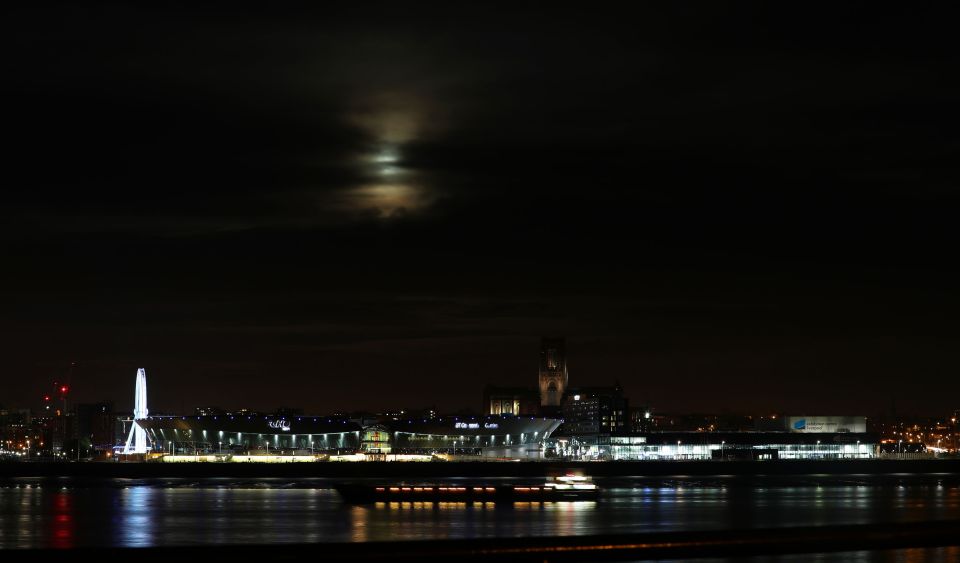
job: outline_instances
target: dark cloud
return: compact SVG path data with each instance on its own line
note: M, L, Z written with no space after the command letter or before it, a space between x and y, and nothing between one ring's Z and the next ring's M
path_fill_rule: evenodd
M799 409L821 397L814 392L836 384L853 406L827 402L825 408L871 412L884 408L904 375L952 382L956 268L950 257L957 244L956 81L948 21L933 11L838 8L831 13L713 5L655 8L627 13L529 8L498 11L482 4L410 8L376 4L299 14L104 5L18 8L4 22L5 177L0 236L5 252L3 337L9 345L10 395L0 402L29 402L39 385L72 359L87 365L85 398L129 396L117 390L142 363L169 383L153 387L163 408L193 407L193 403L300 402L309 409L386 406L385 401L476 406L483 383L532 381L537 338L542 334L568 334L575 380L599 383L620 379L635 397L672 408ZM934 412L953 406L920 393L902 397L913 409ZM385 390L375 397L352 392L359 379ZM282 374L289 388L261 389ZM181 406L184 386L197 398Z

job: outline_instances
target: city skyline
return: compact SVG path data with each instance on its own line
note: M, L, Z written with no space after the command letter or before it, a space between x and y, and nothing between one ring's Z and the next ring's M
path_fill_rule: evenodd
M632 398L634 408L671 415L686 415L775 417L785 415L819 415L829 412L844 412L837 409L848 407L849 402L839 402L833 411L826 407L831 401L819 401L813 409L770 408L753 410L733 408L720 402L704 409L692 408L688 405L671 408L650 400L650 396L622 389L619 379L572 380L572 384L555 397L545 388L544 368L559 367L566 378L566 338L544 337L540 339L539 367L536 376L507 382L485 381L482 398L472 396L470 387L460 389L457 399L447 403L425 401L406 403L392 399L383 400L378 403L361 400L350 400L327 409L310 407L310 401L269 404L260 399L250 399L246 389L236 389L238 396L249 397L235 403L222 401L227 395L222 393L212 394L209 401L203 401L204 396L179 393L176 406L171 404L168 392L161 395L167 398L167 404L162 406L158 414L176 415L206 412L214 408L226 413L247 411L266 414L288 412L315 415L355 415L359 413L384 414L393 412L434 413L428 416L488 413L489 407L487 393L492 390L496 394L523 392L525 398L516 397L529 408L543 402L544 396L570 400L581 388L604 389L620 389L624 397ZM73 361L64 377L49 381L28 404L0 404L0 408L11 410L31 409L39 416L49 415L51 407L60 413L63 405L69 413L79 405L109 404L118 406L120 412L133 410L133 400L127 410L125 398L113 395L90 399L90 392L77 394L73 378L79 367ZM898 406L897 397L891 397L890 402L870 410L858 410L857 414L886 419L922 416L946 418L956 415L956 409L937 412L911 412ZM536 411L557 415L559 407L544 403ZM140 381L143 368L138 368L136 397L140 397Z
M1 23L3 147L0 163L0 553L13 561L75 554L93 559L248 558L409 561L752 560L957 560L960 547L960 245L960 79L954 19L934 4L636 3L347 2L312 5L94 2L11 2Z
M3 45L11 57L3 90L11 113L5 127L12 146L4 155L5 197L0 213L4 360L0 404L30 406L75 363L71 396L81 402L130 401L129 374L143 366L151 375L151 404L166 411L215 404L266 408L292 404L316 412L436 404L478 408L484 385L534 385L540 336L567 336L570 385L621 384L632 398L670 412L885 412L937 414L955 411L960 390L957 248L956 82L950 24L932 9L836 7L829 16L777 6L755 11L727 7L644 7L635 15L516 7L506 13L481 5L410 8L377 3L294 15L208 8L67 6L47 11L24 5L11 9Z

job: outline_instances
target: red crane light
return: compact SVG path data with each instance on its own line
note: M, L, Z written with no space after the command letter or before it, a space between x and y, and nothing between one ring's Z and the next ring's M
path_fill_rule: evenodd
M66 394L68 391L68 387L64 385L60 387L60 391L62 394Z

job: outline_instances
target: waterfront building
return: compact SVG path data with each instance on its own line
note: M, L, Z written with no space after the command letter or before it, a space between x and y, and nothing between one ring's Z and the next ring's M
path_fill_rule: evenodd
M537 459L541 457L544 443L561 423L558 419L529 416L493 416L459 417L441 417L435 420L423 419L410 419L389 424L389 428L392 433L393 452L397 453L422 454L439 451L456 455L470 455L490 458Z
M630 418L630 431L633 433L644 433L652 431L656 428L653 410L650 406L640 406L629 408Z
M505 416L457 416L383 421L366 427L347 419L306 416L287 417L275 416L219 416L150 416L135 422L146 431L155 451L176 454L280 453L369 454L463 455L493 458L539 458L545 442L561 423L553 418Z
M865 433L743 432L654 432L641 435L631 433L619 435L602 434L573 436L561 432L550 440L548 450L559 457L590 460L718 460L722 459L751 460L792 459L857 459L872 458L878 455L878 439L875 434Z
M618 383L611 387L591 387L573 388L568 391L563 403L562 414L564 422L563 427L565 432L571 435L606 433L621 433L629 431L629 403L624 394L622 387Z
M150 416L136 421L146 432L156 451L173 453L250 451L305 450L319 452L326 452L346 450L354 451L359 449L361 426L345 419L301 416L291 417L252 414L247 415L181 416Z
M755 431L743 430L737 420L692 414L689 421L695 422L693 427L682 430L663 429L638 432L614 432L603 430L593 433L578 431L582 428L566 423L551 437L549 448L550 453L567 458L618 460L705 459L839 459L876 457L880 452L878 435L867 431L865 416L778 416L762 417Z

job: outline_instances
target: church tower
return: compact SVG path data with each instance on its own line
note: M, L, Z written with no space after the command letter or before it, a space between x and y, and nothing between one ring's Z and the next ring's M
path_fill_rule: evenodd
M557 409L561 406L561 402L568 382L568 375L566 362L565 343L565 338L542 338L541 345L539 367L539 377L540 399L541 408L550 409Z

